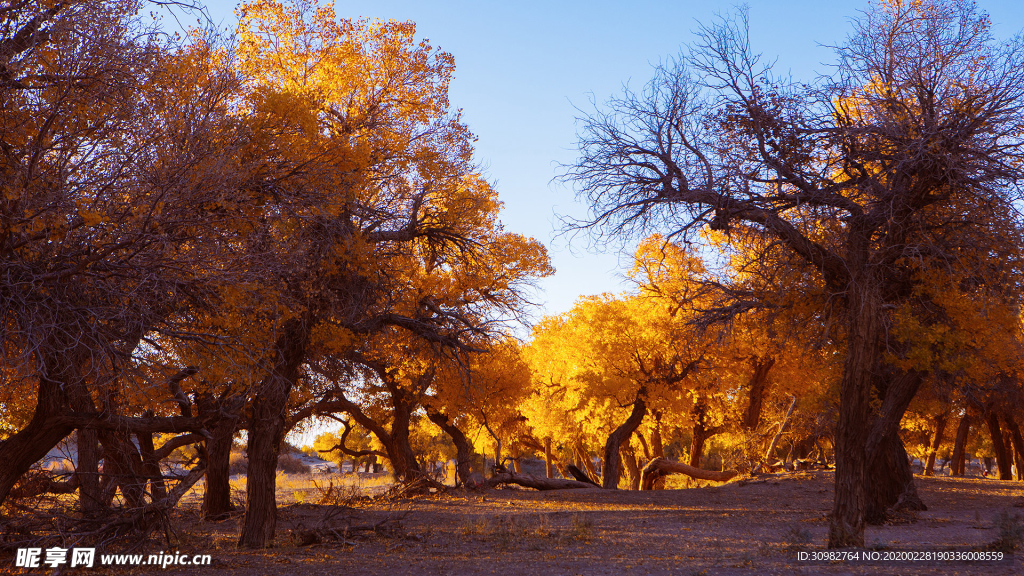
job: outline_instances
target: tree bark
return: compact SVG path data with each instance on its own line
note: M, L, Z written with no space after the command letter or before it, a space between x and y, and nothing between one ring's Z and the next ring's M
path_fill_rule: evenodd
M865 511L865 520L868 524L877 525L883 524L887 517L889 510L903 510L922 511L928 509L919 497L913 479L913 474L904 445L897 432L886 436L873 453L870 461L868 474L871 479L871 486L867 493L867 505Z
M1024 458L1024 439L1022 439L1020 430L1012 415L1007 411L1003 416L1010 434L1013 450L1015 454L1015 460L1017 471L1017 481L1024 480L1024 466L1022 466Z
M1012 480L1011 462L999 423L998 413L992 409L987 416L987 422L994 451L996 457L1000 480Z
M159 462L155 457L155 451L153 437L153 433L137 433L136 437L138 441L140 453L142 458L142 471L150 486L150 495L151 501L158 501L165 497L167 492Z
M717 434L722 430L722 426L707 427L708 407L704 398L699 398L694 407L693 414L694 420L689 457L691 467L699 468L703 454L703 450L706 440Z
M750 430L756 429L759 425L762 411L763 399L765 395L768 375L775 362L774 358L770 356L753 356L750 361L753 368L753 372L747 386L749 393L749 401L743 422L744 427Z
M639 468L634 450L630 444L626 441L620 449L621 457L625 464L628 475L629 490L639 490L641 477Z
M866 446L870 422L870 403L874 372L880 360L879 343L883 331L880 319L880 297L871 289L878 283L867 270L868 234L858 234L851 230L849 251L853 270L858 272L848 286L848 315L847 353L840 388L839 420L836 435L836 461L834 507L830 518L828 548L863 547L864 543L867 473L867 459Z
M920 511L928 509L917 493L909 458L899 434L900 425L906 410L924 379L925 374L917 371L898 372L889 366L882 369L875 384L882 399L878 415L873 418L866 446L868 458L867 495L864 515L866 523L877 524L883 522L889 509Z
M551 449L551 438L547 437L544 441L545 466L546 478L554 478L552 450Z
M595 484L582 482L574 480L542 478L526 474L518 474L510 472L500 473L485 481L484 485L492 487L501 484L514 484L535 489L544 491L548 490L571 489L596 489L601 488Z
M75 427L67 422L61 416L70 409L68 393L71 386L76 386L75 382L63 382L41 375L39 379L36 404L32 419L23 429L0 443L0 460L3 464L0 468L0 505L4 502L15 484L30 468L33 464L41 459L62 440L73 432Z
M455 424L451 422L448 416L432 409L427 409L428 418L451 438L456 447L456 474L459 485L466 486L470 481L472 473L472 465L474 452L472 445L466 436Z
M928 455L924 473L927 476L934 476L934 466L938 450L940 448L948 419L946 412L938 416L935 421L935 432Z
M291 390L298 377L308 338L308 331L301 320L291 320L275 345L276 354L274 367L260 384L252 401L252 416L249 424L247 454L248 459L246 507L238 543L239 548L265 548L271 545L276 531L276 471L280 448L286 428L286 411Z
M100 457L98 432L93 429L80 429L76 431L78 460L75 473L80 477L79 498L79 504L85 516L92 516L98 513L103 507L101 497L99 466Z
M583 444L581 440L577 440L574 446L574 450L577 458L591 478L595 480L601 478L594 466L593 461L587 449Z
M640 425L646 413L646 405L643 397L646 392L642 387L638 392L631 412L626 421L610 434L605 444L602 487L606 489L617 489L620 476L620 448Z
M950 465L951 469L952 476L963 476L965 472L965 451L970 425L970 416L965 413L959 423Z
M681 473L696 479L725 482L736 476L738 472L732 470L718 471L705 470L682 463L659 457L654 459L645 466L641 473L641 490L653 490L654 483L657 478L672 474Z
M210 520L220 519L236 509L231 500L230 473L230 456L234 435L237 428L244 397L228 398L224 396L215 399L212 394L207 393L199 396L197 402L200 418L208 417L213 421L208 430L211 436L205 440L206 461L204 497L201 508L205 519Z

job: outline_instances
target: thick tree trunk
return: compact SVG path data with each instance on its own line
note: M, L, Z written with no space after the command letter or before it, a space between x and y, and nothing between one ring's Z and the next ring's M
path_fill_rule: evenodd
M764 397L768 380L768 375L775 362L774 358L770 356L753 356L750 361L753 371L747 386L749 393L749 403L743 421L743 426L749 430L753 430L757 428L760 422Z
M620 449L621 457L628 473L629 490L639 490L640 482L641 478L640 471L634 451L628 442L625 442Z
M721 482L725 482L736 476L738 472L732 470L722 471L710 471L691 466L681 462L677 462L658 457L654 459L644 467L641 473L641 490L651 490L657 478L676 473L684 474L693 478Z
M906 410L924 379L924 374L916 371L898 372L888 368L882 370L876 385L882 398L878 416L873 419L866 447L868 456L867 495L865 521L877 525L885 519L888 509L919 511L928 509L917 494L908 456L899 433L900 425Z
M422 473L409 439L411 415L413 407L400 392L392 391L392 426L388 438L378 438L384 446L391 464L394 479L399 482L412 481Z
M1008 412L1003 414L1003 418L1010 433L1011 442L1015 456L1015 460L1017 471L1017 481L1024 480L1024 456L1024 439L1022 439L1020 430L1012 415Z
M305 324L299 320L292 320L275 345L277 351L273 370L262 381L252 401L252 414L248 430L246 500L246 507L238 543L239 548L266 548L272 544L276 528L276 471L280 448L286 429L286 414L288 401L293 385L297 381L301 364L304 357L308 336Z
M1011 462L999 423L998 414L995 410L989 412L987 418L987 422L994 451L996 457L1000 480L1012 480Z
M920 511L928 509L918 496L913 479L913 474L905 448L898 434L894 433L886 436L873 452L869 465L868 475L871 480L871 487L867 492L867 504L865 512L865 520L868 524L877 525L884 523L889 509Z
M935 423L935 432L928 455L924 473L927 476L934 476L934 466L938 451L943 440L944 433L948 419L947 414L943 413L936 418Z
M633 408L627 420L609 435L605 445L602 483L602 487L606 489L617 489L620 476L620 449L623 443L627 441L641 423L646 413L646 405L643 397L646 391L641 388L633 404Z
M74 426L63 421L60 417L70 409L67 387L64 383L41 376L38 386L35 411L28 425L17 433L0 443L0 460L3 464L0 468L0 505L4 502L13 487L35 462L41 459L63 439L74 431Z
M87 429L83 428L76 431L78 462L76 468L76 475L80 477L79 503L84 515L89 516L97 514L103 507L101 495L99 468L100 456L98 432L94 429Z
M836 435L836 462L834 508L830 518L828 548L863 547L864 543L867 473L867 459L866 446L870 423L870 403L874 372L879 364L879 344L883 329L880 320L881 312L879 298L871 288L877 281L861 269L848 286L849 329L847 336L847 353L840 388L839 420ZM867 238L853 238L849 251L855 256L861 255L865 260L860 264L866 267ZM864 255L856 254L859 248L865 250Z
M951 463L951 474L954 476L963 476L965 471L965 452L970 426L970 416L965 413L959 423L955 440Z
M230 456L234 435L237 429L241 409L244 402L243 398L215 398L210 394L202 394L197 399L198 409L200 417L216 417L208 429L210 437L205 440L206 456L205 487L202 508L204 519L213 520L222 518L236 509L231 500L230 473Z
M451 421L448 416L437 411L428 409L427 414L429 419L450 437L456 447L456 473L458 485L466 486L470 481L472 473L472 465L474 454L472 445L465 434Z
M689 457L689 464L694 467L699 468L703 457L703 451L706 441L722 431L722 426L716 426L708 427L707 422L709 415L709 408L704 398L699 398L694 407L693 412L693 416L694 420Z

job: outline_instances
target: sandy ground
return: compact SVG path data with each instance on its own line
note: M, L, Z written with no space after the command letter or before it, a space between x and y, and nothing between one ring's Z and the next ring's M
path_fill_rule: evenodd
M217 522L201 522L195 510L185 510L175 519L178 541L173 549L189 554L206 553L212 556L212 566L121 569L96 568L72 573L273 575L356 574L396 576L407 574L467 575L494 574L1022 574L1020 558L999 564L923 563L863 560L813 564L798 561L799 552L823 552L833 491L830 472L804 472L752 483L648 492L587 490L542 492L514 489L451 493L381 502L362 500L349 507L295 504L280 507L277 547L267 551L240 551L234 548L240 517ZM887 525L867 528L866 543L882 556L900 550L980 550L1000 536L1000 514L1023 516L1024 484L991 480L918 477L919 491L930 509ZM339 528L338 537L307 545L309 529L329 525ZM356 530L344 534L344 526L382 526L378 533ZM145 553L157 553L167 546L154 541Z

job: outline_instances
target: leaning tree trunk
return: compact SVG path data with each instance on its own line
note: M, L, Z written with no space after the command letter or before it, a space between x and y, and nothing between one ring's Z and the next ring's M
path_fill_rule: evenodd
M456 447L456 468L457 484L465 486L469 484L472 473L472 465L474 452L472 445L465 434L451 421L448 416L432 409L427 409L428 418L451 438Z
M286 429L286 412L290 392L299 375L299 369L304 356L308 335L303 322L299 320L292 320L276 343L275 367L260 384L252 403L252 410L248 430L248 454L246 507L238 543L239 548L267 548L274 538L276 526L276 471L280 448Z
M926 510L927 508L918 496L913 479L913 474L904 445L898 434L893 433L884 438L874 452L870 461L868 474L872 481L871 488L868 492L865 520L868 524L877 525L883 524L890 509L899 510Z
M847 336L847 353L840 388L839 420L836 433L836 461L834 507L830 518L828 548L862 547L864 542L867 472L868 467L866 445L869 432L870 403L874 372L880 361L879 342L883 331L880 320L881 311L879 297L869 288L875 281L868 273L862 272L855 276L848 289L849 329ZM867 238L861 238L862 246L854 246L855 242L851 240L851 253L857 252L856 248L863 248L862 257L866 268L866 250Z
M654 459L644 467L641 473L641 490L652 490L656 480L670 474L684 474L696 479L725 482L739 474L735 470L712 471L691 466L681 462L676 462L660 457Z
M0 460L3 464L0 468L0 505L4 502L13 487L35 462L41 459L62 440L73 432L75 427L61 417L70 410L71 405L69 395L72 387L83 386L80 382L63 382L41 374L37 388L37 396L35 410L32 418L22 430L0 443ZM71 370L62 370L58 373L65 374Z
M928 454L927 461L924 472L926 476L934 476L934 466L938 450L940 448L947 422L947 414L943 413L936 418L936 428L933 440Z
M997 411L991 410L987 417L987 422L993 447L996 457L1000 480L1012 480L1011 462L999 423Z
M770 356L763 357L755 356L750 360L754 370L748 383L749 401L747 409L744 416L743 425L747 430L755 430L759 425L762 411L763 399L765 395L769 372L776 360Z
M646 392L641 388L633 404L633 408L627 420L609 435L605 445L603 466L602 487L606 489L617 489L620 476L620 448L640 425L646 413L646 406L643 396Z
M951 464L950 462L952 476L963 476L965 471L965 451L970 425L970 416L965 413L959 423L955 440Z

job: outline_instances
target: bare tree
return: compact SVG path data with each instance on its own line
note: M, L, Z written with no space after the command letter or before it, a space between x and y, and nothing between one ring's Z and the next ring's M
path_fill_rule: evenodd
M955 275L960 263L957 254L989 249L976 241L989 231L1017 229L1024 146L1024 46L1019 37L999 44L991 39L987 16L963 0L938 0L921 3L892 2L874 6L854 22L854 32L838 50L836 75L808 85L777 78L748 45L746 11L699 29L697 43L687 55L657 69L655 78L639 93L629 90L581 120L579 160L565 174L592 208L588 219L569 223L569 229L595 230L607 238L666 230L671 238L694 239L704 229L739 235L761 235L796 255L791 266L823 286L828 300L840 314L847 350L841 385L835 500L829 535L829 547L862 546L869 489L881 483L911 506L919 505L897 430L904 411L924 377L920 371L901 372L883 364L884 353L900 354L887 337L894 306L910 296L923 268ZM873 463L891 462L899 472L879 480L868 473ZM871 407L873 392L881 398L880 407Z

